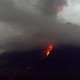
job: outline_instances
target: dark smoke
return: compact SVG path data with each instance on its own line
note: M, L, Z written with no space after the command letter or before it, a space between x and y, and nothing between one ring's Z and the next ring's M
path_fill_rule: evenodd
M39 0L40 6L41 7L39 7L41 11L45 14L49 15L53 14L51 15L55 14L56 8L56 7L61 6L67 6L68 5L67 0Z
M76 28L76 29L72 27L73 25L71 24L67 25L67 24L65 25L61 23L57 20L57 15L55 14L56 6L63 6L67 5L67 1L65 0L22 0L27 4L26 6L22 6L25 4L20 3L21 0L0 0L0 38L0 47L1 51L19 50L23 50L32 49L38 47L43 46L51 42L51 43L58 44L75 44L79 43L80 40L78 32L79 32L79 28ZM16 4L17 3L19 4Z

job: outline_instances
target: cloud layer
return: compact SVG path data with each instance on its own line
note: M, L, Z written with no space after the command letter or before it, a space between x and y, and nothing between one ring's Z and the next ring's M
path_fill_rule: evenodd
M65 8L62 14L63 18L64 18L69 22L74 23L80 25L80 0L68 0L69 5L67 5L69 6Z

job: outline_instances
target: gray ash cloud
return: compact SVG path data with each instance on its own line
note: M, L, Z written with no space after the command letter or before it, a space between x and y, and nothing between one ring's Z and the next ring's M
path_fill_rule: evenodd
M36 48L36 47L45 45L49 43L50 42L54 43L55 45L58 44L80 44L79 32L79 28L76 28L76 29L72 27L72 24L68 25L64 25L61 23L56 19L57 15L55 14L52 15L50 11L52 10L49 10L53 8L51 7L55 5L59 6L64 4L65 5L66 5L66 1L60 0L50 0L53 1L48 4L47 0L40 0L40 4L38 0L23 0L23 3L22 0L0 0L1 7L0 8L0 39L0 48L2 51L5 50L9 51L10 50L24 50ZM47 14L46 16L47 12L49 12L48 15ZM64 2L59 2L62 1Z

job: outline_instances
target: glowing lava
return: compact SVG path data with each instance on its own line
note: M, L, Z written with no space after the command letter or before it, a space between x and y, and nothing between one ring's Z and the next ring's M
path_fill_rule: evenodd
M52 50L53 49L53 45L51 44L47 47L49 48L45 51L45 55L48 56Z

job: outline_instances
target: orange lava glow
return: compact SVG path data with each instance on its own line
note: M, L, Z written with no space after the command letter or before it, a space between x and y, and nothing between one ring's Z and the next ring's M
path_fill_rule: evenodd
M53 45L51 43L48 47L48 48L45 53L46 56L48 56L52 50L53 49Z

